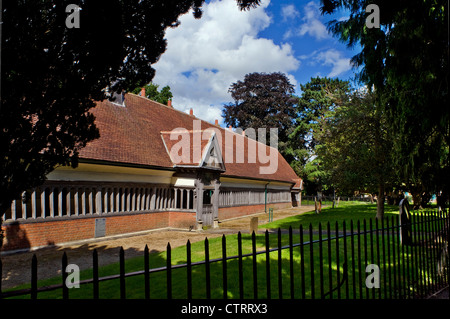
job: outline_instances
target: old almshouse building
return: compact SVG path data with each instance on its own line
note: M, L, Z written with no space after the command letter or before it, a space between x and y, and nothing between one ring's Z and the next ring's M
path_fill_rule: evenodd
M23 199L14 201L9 211L3 216L5 235L3 250L14 250L77 241L92 238L147 231L153 229L167 228L198 229L204 226L217 227L220 220L261 212L269 208L285 208L299 205L301 181L277 150L233 131L199 120L192 114L187 114L174 109L170 104L166 106L134 94L125 94L123 100L99 102L93 110L100 133L100 138L88 144L80 153L80 160L78 168L59 167L47 176L47 181L41 186L23 194Z

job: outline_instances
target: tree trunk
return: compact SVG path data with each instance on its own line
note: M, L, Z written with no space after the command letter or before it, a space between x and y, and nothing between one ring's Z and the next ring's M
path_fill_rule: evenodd
M384 191L384 186L385 185L381 184L378 186L377 205L377 211L376 218L381 221L383 219L384 215L384 202L385 198Z
M422 199L422 197L420 191L413 191L412 193L413 205L413 210L422 209L421 203Z

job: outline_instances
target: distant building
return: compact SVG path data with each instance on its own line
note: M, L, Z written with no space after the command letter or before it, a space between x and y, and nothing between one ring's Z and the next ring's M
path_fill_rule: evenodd
M80 153L80 161L77 168L59 167L48 175L48 179L42 186L23 194L23 200L13 202L9 211L3 216L5 235L3 250L14 250L116 235L141 232L153 229L172 228L195 229L205 226L218 227L218 221L264 211L270 207L277 209L295 206L301 204L300 191L302 182L278 151L232 131L197 119L194 115L181 112L168 105L164 105L133 94L126 94L113 103L107 100L98 103L93 110L100 133L100 138L88 144ZM263 173L269 163L255 149L274 154L276 168L273 172ZM182 142L189 141L187 148Z

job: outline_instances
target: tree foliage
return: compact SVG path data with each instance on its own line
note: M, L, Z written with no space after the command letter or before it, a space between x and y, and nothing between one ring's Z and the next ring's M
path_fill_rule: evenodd
M2 91L0 110L0 194L0 217L10 206L11 200L19 197L24 190L42 184L46 175L58 165L77 165L78 152L88 142L98 137L99 133L95 126L94 117L89 111L95 105L93 101L106 99L106 87L111 92L133 89L151 81L155 72L151 64L157 62L160 56L166 50L165 29L179 25L178 17L192 9L195 17L200 19L203 0L160 1L156 0L68 0L54 1L46 0L36 1L8 0L3 2L2 67ZM75 4L81 7L80 18L80 28L67 28L65 23L68 15L65 11L67 4ZM259 0L237 0L240 9L248 9L259 4Z
M372 1L356 0L322 0L322 12L326 14L344 8L350 11L349 19L340 21L334 20L329 23L329 30L348 46L361 45L362 51L353 57L352 61L356 67L360 67L359 79L371 88L375 87L379 103L387 116L388 122L392 129L392 140L396 155L393 159L401 170L403 179L411 185L431 185L449 195L448 183L439 177L449 174L449 159L450 129L448 108L449 104L449 40L448 27L449 15L448 0L426 1L419 0L411 1L377 1L380 11L380 28L369 29L365 24L366 15L365 8Z
M329 174L325 170L321 159L317 158L317 149L320 145L319 136L324 124L332 114L337 105L336 103L340 103L340 99L350 92L350 86L349 82L325 77L311 78L309 82L300 86L302 93L297 102L297 116L295 120L295 127L289 138L287 151L295 159L291 161L291 165L299 176L304 180L305 188L309 193L328 189L330 186L328 178Z
M342 193L351 192L357 190L364 192L378 193L378 201L377 218L382 218L384 211L383 207L385 191L390 188L397 182L395 168L392 164L392 143L389 128L387 124L386 117L378 103L376 95L372 92L365 92L360 90L354 92L336 108L324 124L318 136L321 145L317 150L318 157L322 159L324 165L324 169L330 173L330 181Z
M245 75L244 80L233 83L230 87L229 91L235 102L224 106L223 115L225 124L241 128L245 130L248 128L278 128L279 151L286 156L285 147L293 122L295 115L295 107L296 99L293 95L294 91L294 87L289 81L286 75L277 72L275 73L252 73ZM266 138L266 142L269 143L269 138Z
M159 86L158 84L151 83L144 86L145 92L145 97L156 102L167 105L168 101L174 96L170 90L170 86L166 86L164 87L160 90L158 90ZM142 88L138 87L134 89L132 93L136 94L140 94L142 89Z

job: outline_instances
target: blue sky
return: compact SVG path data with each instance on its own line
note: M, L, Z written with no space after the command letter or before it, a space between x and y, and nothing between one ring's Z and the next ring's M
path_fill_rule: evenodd
M338 77L345 80L354 78L354 72L350 64L351 57L358 53L358 48L351 50L326 31L326 23L333 19L341 19L346 17L345 11L331 16L320 16L320 0L294 1L264 0L258 8L242 12L238 10L235 0L209 0L203 7L203 17L199 20L194 19L191 13L180 17L181 26L167 30L166 37L168 44L167 50L153 67L157 70L153 81L161 86L169 85L174 96L173 103L175 108L187 112L192 107L196 116L212 123L216 119L223 124L221 115L223 104L233 102L228 90L232 83L243 79L246 74L254 72L281 72L285 73L300 95L300 85L309 81L311 77L319 76Z

